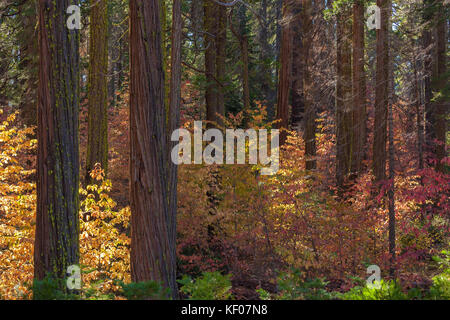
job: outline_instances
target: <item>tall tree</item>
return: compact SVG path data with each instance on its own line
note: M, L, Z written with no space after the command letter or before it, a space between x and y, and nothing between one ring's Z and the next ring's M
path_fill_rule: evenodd
M291 0L283 0L282 18L281 27L281 32L280 67L278 75L277 109L276 119L278 120L278 127L281 128L288 129L289 121L289 97L290 81L292 57L292 51L291 20L291 11L292 5ZM285 131L280 132L280 146L285 143L287 135Z
M386 160L387 154L386 150L387 142L387 126L389 79L389 63L388 28L390 19L389 15L390 9L390 0L377 0L377 4L381 11L381 18L380 20L381 28L376 30L376 78L375 101L375 110L373 151L373 171L376 181L384 180L386 177Z
M171 63L169 103L169 118L167 138L170 139L172 132L178 128L180 124L181 85L181 63L182 55L181 51L182 31L182 23L181 0L173 0L172 13ZM177 142L168 141L169 146L167 155L168 163L168 175L169 179L168 186L169 216L171 220L170 223L170 245L172 248L176 246L176 225L177 203L177 194L178 168L171 160L171 151ZM174 266L176 264L176 255L172 256L175 260L171 262Z
M396 262L396 227L395 204L395 157L394 134L394 120L393 115L394 93L394 73L392 57L390 51L387 52L387 77L388 81L387 92L387 107L388 111L387 115L388 135L388 143L389 141L388 150L389 172L388 178L390 183L388 193L389 231L389 236L390 276L395 278ZM385 22L386 26L387 38L386 42L388 51L390 47L392 28L391 24L392 8L392 2L389 0L386 4L386 12L387 18Z
M303 81L305 113L304 116L305 126L304 130L305 152L305 166L308 171L316 168L316 162L315 158L316 154L316 114L315 105L313 101L314 93L312 70L312 47L313 39L312 4L311 0L302 0L303 8L302 12L303 30L302 46L304 51L304 58Z
M352 66L351 62L352 56L352 35L351 8L345 2L339 10L337 17L337 24L336 28L337 40L337 59L336 57L337 69L336 100L336 136L337 142L336 165L336 178L339 186L343 186L345 179L350 172L352 165L352 151L353 143L352 139L353 113L352 82Z
M49 273L56 277L61 279L65 278L68 266L79 264L79 200L78 196L79 180L78 112L79 108L79 30L69 30L66 25L66 9L75 1L65 0L55 1L39 0L39 66L38 111L37 204L34 256L34 275L36 279L42 279Z
M272 85L272 72L270 64L270 61L272 57L272 49L269 43L270 32L268 16L268 0L261 0L260 5L258 13L261 18L260 22L258 25L258 35L257 39L259 44L260 49L259 54L260 65L259 69L259 73L261 77L260 85L260 89L264 103L268 106L267 107L269 118L271 120L273 116L274 92Z
M226 115L225 114L225 91L224 82L226 75L226 55L227 33L227 17L226 19L227 10L225 6L218 5L216 8L216 15L217 23L215 44L216 42L216 79L221 83L217 83L217 113L222 116ZM218 118L217 120L219 124L223 124L222 118Z
M305 52L303 45L303 41L305 36L305 30L302 30L302 25L307 21L303 21L302 17L308 18L304 15L302 16L302 9L301 2L299 1L294 4L292 15L291 29L293 40L292 64L291 91L291 106L292 108L290 118L290 122L291 128L301 132L304 128L304 124L303 122L305 109L303 81L304 76ZM305 11L304 7L303 11Z
M175 219L169 209L167 169L167 151L165 95L165 86L161 40L161 25L159 0L130 0L129 6L130 22L130 153L130 201L132 214L131 219L131 271L132 281L139 282L152 280L159 282L171 290L172 298L177 296L175 253L174 234L175 229L173 223Z
M291 108L290 121L291 129L296 130L302 134L305 142L305 166L307 170L315 169L316 165L314 158L316 154L316 142L315 138L316 128L316 116L315 105L313 101L314 89L312 74L312 65L311 65L313 49L312 45L313 39L312 4L310 0L300 0L292 2L291 34L293 43L292 43L291 96Z
M20 59L19 68L22 73L19 83L22 90L20 109L21 115L22 117L28 125L37 125L37 113L36 106L38 74L38 42L34 32L36 32L35 28L37 20L37 4L33 1L27 1L25 2L20 2L18 5L20 9L21 21L21 27L18 31L18 37L20 49Z
M106 173L107 172L108 160L108 122L107 118L108 110L108 84L107 80L108 68L108 25L107 0L91 0L92 5L90 16L89 62L88 107L88 139L86 164L85 183L91 182L90 173L94 168L95 164L99 163Z
M449 105L449 95L447 65L447 56L446 49L448 45L447 29L448 25L448 17L445 16L445 10L442 2L438 2L436 10L435 41L435 62L433 76L435 84L434 89L436 93L436 99L433 118L434 134L436 141L435 146L436 162L437 160L436 169L444 173L445 166L441 161L447 156L446 147L447 121L447 117Z
M426 119L425 126L425 135L427 146L432 144L431 140L434 135L431 124L432 122L433 115L431 102L432 98L432 93L431 80L433 72L433 58L432 49L433 45L432 30L433 17L432 8L432 4L434 0L423 0L423 12L422 16L424 27L422 38L422 44L424 52L423 66L424 74L423 84L424 88L424 110Z
M215 13L217 12L217 6L212 0L203 0L204 14L204 28L205 32L204 36L206 49L205 50L205 60L206 86L205 96L206 104L206 116L209 127L212 122L217 122L218 102L217 89L218 85L216 81L216 67L217 57L216 40L217 22Z
M353 132L352 165L351 172L356 176L362 169L362 161L364 157L365 144L366 140L366 89L364 65L364 2L361 0L355 0L353 6L353 75L353 124L352 128Z
M249 45L247 31L247 26L246 11L244 6L241 6L238 12L239 24L238 31L233 26L232 17L234 10L230 16L230 28L239 43L241 60L241 66L242 70L241 74L243 95L242 95L244 115L244 124L246 124L248 120L248 113L250 109L250 100L249 67Z

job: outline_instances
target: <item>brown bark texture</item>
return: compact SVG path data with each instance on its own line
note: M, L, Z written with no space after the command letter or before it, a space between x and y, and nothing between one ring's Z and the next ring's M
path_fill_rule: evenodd
M159 0L131 0L129 8L130 21L130 173L131 237L131 274L133 282L155 281L170 289L172 297L176 298L177 288L175 277L176 273L174 237L174 224L175 219L169 209L167 168L168 164L167 154L165 95L165 85L163 65L163 57L161 45L161 24Z
M36 226L34 253L34 277L39 280L43 279L47 274L60 279L65 279L68 266L79 264L79 200L78 196L79 182L78 112L79 108L79 30L69 30L66 26L66 8L73 2L68 0L55 1L39 0L39 58L38 115L37 199Z

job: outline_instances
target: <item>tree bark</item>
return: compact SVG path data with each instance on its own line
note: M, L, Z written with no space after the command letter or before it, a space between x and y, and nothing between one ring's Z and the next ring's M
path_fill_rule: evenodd
M376 69L375 111L374 131L373 154L373 172L376 181L380 181L386 179L386 159L387 155L386 151L387 139L387 120L388 108L389 66L388 27L390 18L389 15L390 0L377 0L377 4L381 10L381 29L376 31L377 42L376 47L377 56Z
M336 164L336 177L338 186L342 187L351 170L352 166L353 131L353 110L354 112L352 93L352 66L351 62L352 54L351 48L352 38L351 10L348 5L344 5L341 9L337 16L337 56L336 60L337 64L336 107L336 139L337 143Z
M79 264L79 155L78 132L79 88L79 30L69 30L66 25L66 10L72 1L66 0L55 1L39 0L39 58L38 115L37 199L36 226L34 253L34 277L39 280L43 279L47 274L60 279L65 279L68 266ZM64 283L62 290L67 290Z
M272 71L270 65L270 60L272 56L272 50L269 44L268 38L270 37L268 24L270 23L268 20L268 0L262 0L260 6L258 14L261 17L262 23L259 24L258 37L258 41L260 49L259 55L260 63L259 73L261 76L260 89L263 99L263 103L267 106L267 110L269 121L272 120L274 111L273 112L274 104L274 95L272 75Z
M204 28L205 32L204 37L204 45L206 46L205 55L206 91L205 89L206 111L206 118L208 122L207 127L213 127L211 122L217 122L218 102L217 95L218 91L217 84L215 77L216 73L216 57L217 53L216 44L216 19L215 15L216 9L216 4L210 0L204 0L203 4L204 10Z
M289 19L290 15L290 0L283 0L283 17L281 35L280 63L278 84L277 101L277 115L276 119L280 122L276 125L280 128L288 129L289 121L289 97L290 81L292 57L292 41L290 21ZM280 133L280 146L285 143L287 136L287 132L283 130Z
M239 29L235 30L233 26L232 16L230 16L230 28L239 43L241 57L242 69L241 73L242 85L242 90L243 94L242 97L244 118L243 121L244 126L246 126L249 120L248 118L250 107L250 96L249 73L249 65L248 42L248 38L247 34L246 27L247 22L245 17L246 13L245 7L241 7L238 13L239 19Z
M169 148L168 149L167 157L168 161L168 175L169 179L168 190L169 208L170 226L169 224L171 238L169 238L171 248L176 248L176 226L177 204L177 194L178 168L171 160L171 151L177 143L170 141L172 133L179 127L180 123L181 86L181 52L182 30L181 0L173 0L172 17L172 31L171 66L170 92L169 97L169 130L167 135ZM176 266L176 254L172 256L175 260L171 262L173 266Z
M303 132L305 126L303 121L305 111L304 92L303 81L305 65L305 51L303 45L306 30L301 27L306 27L306 22L302 18L309 18L303 14L301 2L297 1L293 9L293 20L291 24L293 43L293 47L295 48L292 53L292 66L291 89L291 106L290 125L292 129L298 132Z
M108 165L108 99L107 95L108 91L108 84L107 80L108 68L108 22L107 1L103 0L99 1L95 0L91 0L92 5L91 9L89 51L89 69L88 102L88 137L85 180L86 184L90 184L94 180L90 177L90 173L94 168L96 163L100 164L102 169L107 173Z
M362 171L362 162L364 158L366 138L366 90L364 64L364 4L362 0L355 0L353 7L353 109L353 135L352 166L351 171L354 176L356 176Z
M218 5L216 8L217 15L216 46L216 79L222 84L217 84L216 80L217 90L217 113L221 116L225 116L225 95L224 88L223 84L226 77L226 67L225 63L226 59L227 22L226 13L227 10L226 7ZM219 125L223 125L223 120L219 117L217 121Z
M432 125L433 112L431 100L432 100L432 91L431 80L433 72L433 42L431 29L431 25L433 22L433 15L431 11L431 7L433 0L424 0L423 2L424 6L423 19L425 26L422 37L423 50L425 51L423 63L424 79L424 107L423 107L425 114L425 143L424 149L427 149L432 146L434 137L434 131Z
M316 168L316 114L315 105L313 101L314 93L314 82L312 76L312 67L311 63L313 36L312 13L312 5L311 0L302 0L303 8L302 18L303 22L303 33L302 46L304 54L303 85L304 106L305 110L304 118L305 124L304 136L305 144L305 166L307 170L312 170Z
M160 283L171 290L172 297L176 298L177 294L175 256L176 252L173 240L174 224L175 218L169 210L167 167L167 154L165 95L165 87L161 41L161 26L159 0L130 0L129 8L130 16L130 147L131 151L130 168L130 201L132 214L131 219L131 256L130 260L132 281L139 282L152 280Z
M436 60L434 73L435 89L437 97L435 104L434 124L436 141L435 146L436 162L436 169L441 172L445 172L445 166L442 161L447 155L446 148L447 116L449 104L448 89L446 91L446 86L448 86L447 61L446 49L447 47L447 22L448 17L445 16L445 9L442 3L438 3L436 19L435 36L436 34Z

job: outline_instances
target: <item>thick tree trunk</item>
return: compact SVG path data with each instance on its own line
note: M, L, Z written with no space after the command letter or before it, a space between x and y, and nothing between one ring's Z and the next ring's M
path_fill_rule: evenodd
M389 69L388 28L390 18L389 15L390 0L377 0L377 4L381 10L381 29L376 31L377 37L377 49L375 102L374 140L373 145L373 172L376 181L384 180L386 177L386 159L387 155L386 151L387 139L387 121L388 107Z
M337 17L337 61L336 110L336 136L337 142L336 165L336 177L338 185L342 187L352 167L353 130L353 109L352 86L352 66L351 62L352 54L351 48L352 38L351 10L349 6L344 6L339 13Z
M108 84L107 80L108 66L108 24L107 1L103 0L99 1L95 0L91 0L93 6L91 8L90 30L89 59L88 112L88 138L85 179L86 185L93 181L89 174L94 168L96 163L99 163L104 171L107 172L108 164L108 100Z
M79 264L79 200L78 196L79 180L78 112L79 108L79 30L69 30L66 25L66 9L73 2L68 0L53 1L39 0L39 58L38 117L37 201L35 245L34 250L34 278L43 279L49 272L52 276L62 279L66 277L67 266Z
M130 147L131 151L130 168L130 201L132 214L131 219L131 271L132 281L139 282L152 280L160 283L171 290L172 297L177 297L175 254L173 217L169 209L167 172L167 164L166 113L164 101L165 97L165 87L161 41L161 28L159 0L130 0L130 129Z
M365 145L366 141L366 96L364 64L364 4L362 0L355 0L353 7L353 109L353 135L352 165L351 172L356 176L362 171L362 162L364 158Z

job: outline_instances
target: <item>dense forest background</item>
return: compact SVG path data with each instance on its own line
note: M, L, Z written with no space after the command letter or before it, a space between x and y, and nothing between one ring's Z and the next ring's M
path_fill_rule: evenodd
M229 299L339 299L450 298L449 211L450 182L448 153L450 88L448 63L450 6L442 0L98 0L88 1L0 0L0 299L124 299L156 298ZM272 176L260 175L260 165L174 165L170 160L172 147L171 132L180 127L193 131L193 122L203 120L205 128L280 129L280 170ZM73 291L65 285L69 266L81 266L82 289ZM377 265L384 280L380 288L365 287L368 266ZM80 29L67 27L74 11L66 12L70 4L80 7ZM381 10L377 20L375 11L366 9L375 5Z

